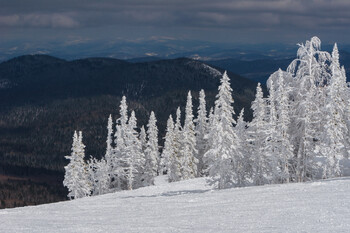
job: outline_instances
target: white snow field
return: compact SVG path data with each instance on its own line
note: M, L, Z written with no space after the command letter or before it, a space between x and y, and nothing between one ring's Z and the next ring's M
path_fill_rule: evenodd
M215 190L207 186L204 177L170 184L165 181L165 177L159 177L155 186L147 187L131 191L126 191L81 199L37 206L0 210L0 231L8 233L33 232L134 232L319 232L350 232L350 178L342 178L306 183L299 183Z

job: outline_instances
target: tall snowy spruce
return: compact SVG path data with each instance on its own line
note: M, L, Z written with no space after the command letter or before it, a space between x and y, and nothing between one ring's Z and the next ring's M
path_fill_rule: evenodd
M179 169L180 167L177 161L175 151L175 141L174 126L174 122L172 116L170 115L168 119L167 124L166 132L163 151L162 154L162 164L170 182L176 180L176 177L180 175L180 171Z
M113 167L113 145L112 146L113 140L113 122L112 115L109 115L107 127L107 136L106 145L107 143L106 149L105 158L107 169L108 174L107 174L109 178L112 177ZM110 184L110 180L109 179L108 183Z
M245 122L244 117L244 109L242 109L237 119L237 122L235 127L235 131L237 136L240 143L239 148L241 157L240 162L240 169L236 171L240 173L236 176L240 179L236 182L242 186L249 185L249 181L252 176L252 162L251 160L252 158L249 153L249 143L247 135L247 122Z
M251 167L252 179L254 185L261 185L266 184L271 182L271 165L269 155L267 150L268 148L268 139L270 135L270 131L269 126L267 120L267 104L263 96L262 88L259 82L256 91L256 95L255 99L252 103L251 107L253 111L253 120L247 125L249 126L247 132L250 145L248 149L251 156L252 163Z
M196 145L197 153L196 152L196 157L198 160L198 175L203 175L206 168L204 164L203 157L203 155L207 152L208 144L207 140L205 139L205 135L208 134L208 120L206 107L205 94L204 90L202 89L199 94L199 104L197 117L194 122L195 122Z
M182 139L181 143L182 149L181 148L182 167L181 171L182 175L182 179L189 179L193 178L197 176L197 168L198 160L195 156L197 152L196 145L195 127L193 121L192 103L192 99L191 92L188 92L186 107L185 112L185 120L183 129L182 134Z
M75 199L80 198L91 195L91 184L89 181L88 167L84 160L85 154L85 146L82 142L82 132L80 131L78 135L75 130L73 137L72 151L70 156L65 156L65 158L70 160L68 165L65 168L65 175L63 185L67 187L69 192L67 196L71 199Z
M173 144L172 153L168 155L171 156L169 159L168 172L168 176L169 182L173 182L178 181L182 179L182 172L181 174L182 165L181 146L182 135L181 116L181 111L179 107L178 106L176 113L176 117L173 134L173 139L171 139Z
M145 178L144 176L145 181L144 181L146 185L154 185L154 179L157 175L159 163L158 133L158 129L156 125L157 120L156 119L154 112L152 111L150 115L149 121L147 127L147 138L148 136L147 146L145 152L146 159L145 166Z
M268 112L267 117L267 128L268 138L267 138L265 151L269 169L270 174L269 181L271 183L279 183L286 178L283 173L283 169L281 166L282 157L281 148L281 144L279 132L278 121L276 106L276 98L275 89L273 81L270 81L269 96L267 100L268 108L267 107Z
M125 165L125 172L127 185L127 189L130 190L142 186L143 172L145 160L144 155L142 152L142 146L139 137L137 130L136 132L137 125L137 121L134 110L132 111L127 126L125 133L125 146L126 144L124 159Z
M112 169L111 174L111 188L118 190L124 189L127 182L125 168L126 170L126 141L125 143L126 136L126 132L128 127L127 123L128 119L128 114L127 107L126 98L124 95L120 103L120 108L119 112L120 116L116 121L115 129L114 140L115 147L113 148L111 165Z
M332 53L332 61L330 66L332 77L328 87L329 93L326 99L326 104L325 111L329 114L326 114L326 119L324 127L325 129L324 133L321 139L320 151L326 159L326 162L323 166L323 178L327 178L331 177L340 176L341 172L339 162L347 155L346 146L346 135L348 135L348 129L346 123L346 96L347 89L345 76L344 76L339 64L339 55L336 43Z
M217 100L215 102L215 107L213 121L209 131L208 140L212 142L211 147L205 154L204 156L208 163L208 171L212 182L217 183L219 189L230 187L237 185L238 186L242 185L238 181L242 182L240 177L237 176L240 174L239 170L242 169L241 163L242 157L239 148L240 143L238 138L234 129L235 120L232 118L235 113L233 107L232 90L230 86L229 78L225 71L220 81L219 92L217 96Z
M278 157L278 166L280 170L279 177L277 177L279 183L288 183L290 180L290 169L292 169L291 160L292 162L294 156L293 151L294 151L293 146L291 143L289 130L290 124L290 114L291 104L289 99L289 95L292 89L287 85L286 85L284 80L286 73L280 69L272 75L268 81L268 85L270 90L272 88L276 90L275 100L277 117L276 132L277 137L279 146L276 149L276 154ZM277 85L271 85L274 79Z

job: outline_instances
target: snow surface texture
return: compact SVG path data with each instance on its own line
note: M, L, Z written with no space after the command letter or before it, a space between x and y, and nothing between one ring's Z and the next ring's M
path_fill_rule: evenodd
M156 186L151 186L130 191L124 191L115 193L44 205L0 210L0 232L10 233L31 232L349 232L350 226L350 178L341 178L305 183L282 184L220 190L214 190L206 184L204 177L173 183L166 183L166 176L156 178Z

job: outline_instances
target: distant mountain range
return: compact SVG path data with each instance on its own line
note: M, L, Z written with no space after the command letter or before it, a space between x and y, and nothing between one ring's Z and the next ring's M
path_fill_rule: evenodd
M68 60L73 60L91 57L107 57L125 60L138 58L155 57L162 59L172 59L182 57L186 57L206 61L234 59L243 61L266 60L279 60L288 59L294 57L298 48L297 42L289 44L275 43L252 44L236 43L218 43L206 41L180 39L165 37L154 37L152 38L140 38L132 40L123 40L119 39L111 40L93 40L78 38L68 38L63 41L59 40L55 41L24 41L18 40L0 41L0 62L26 54L44 54L62 58ZM332 51L333 44L327 44L323 43L321 48L327 51ZM339 44L340 50L346 51L350 51L350 44Z
M64 41L52 41L48 42L28 41L0 41L0 61L4 61L24 54L43 54L50 55L70 60L91 57L107 57L121 59L125 60L142 57L158 57L162 59L172 59L182 57L186 57L203 60L233 59L248 60L282 58L290 57L294 54L297 47L295 44L279 44L275 43L265 44L248 44L226 43L218 43L205 41L178 39L172 38L161 37L145 39L105 41L103 40L86 40L77 38Z
M34 202L39 203L65 198L54 191L62 184L63 168L67 162L64 156L70 153L73 130L82 130L86 146L86 155L101 157L105 151L105 144L107 132L106 128L108 115L112 114L115 120L118 116L119 106L122 95L126 95L130 110L135 110L139 126L146 124L151 110L154 110L157 118L161 141L169 114L174 114L178 105L184 110L187 93L191 89L194 101L194 113L198 104L198 93L200 89L204 89L207 95L208 109L213 105L220 78L224 70L219 68L212 67L200 61L186 58L141 62L134 61L130 62L109 58L92 58L69 61L45 55L26 55L9 60L0 64L0 175L13 176L35 180L32 176L40 176L48 186L40 186L30 183L33 190L47 189L47 199L43 198ZM256 82L247 79L228 71L233 91L234 105L236 112L245 107L247 119L251 119L250 104L254 97ZM19 194L22 185L8 186L8 195ZM17 200L17 205L24 205L23 201ZM54 179L55 189L48 189L53 186L52 179ZM58 192L62 193L63 186Z
M235 59L235 58L215 60L205 61L209 64L238 74L255 81L260 82L264 85L271 74L279 69L286 70L288 66L294 58L291 57L286 59L282 58L283 59L270 59L245 60ZM345 66L348 81L350 81L350 53L344 51L340 51L340 63Z

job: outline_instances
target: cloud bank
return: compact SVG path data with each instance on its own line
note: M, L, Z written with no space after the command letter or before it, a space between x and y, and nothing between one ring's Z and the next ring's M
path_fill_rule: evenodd
M231 35L238 32L251 37L256 31L266 35L270 32L277 36L283 32L285 37L303 33L307 30L311 33L323 32L329 30L336 32L344 31L350 28L350 1L346 0L232 0L140 0L77 0L73 1L63 0L33 0L29 1L23 0L0 0L0 28L14 29L19 28L44 28L79 29L86 30L107 27L121 28L134 27L140 32L150 30L161 32L165 35L175 31L191 34L207 32L209 34L216 30L224 30L231 31Z

